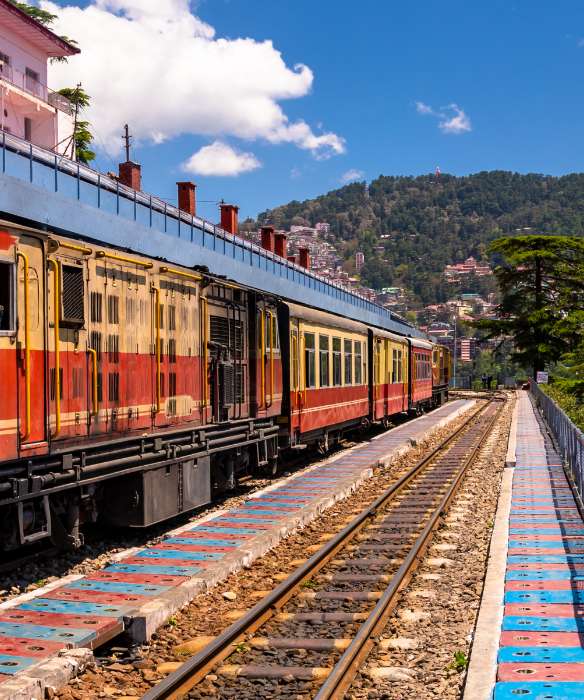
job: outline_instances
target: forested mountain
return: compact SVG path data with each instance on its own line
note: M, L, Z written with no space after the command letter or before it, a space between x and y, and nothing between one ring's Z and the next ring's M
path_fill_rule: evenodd
M295 201L260 214L259 223L271 223L284 229L294 224L311 226L320 221L329 222L336 246L346 259L350 260L356 250L362 250L367 258L362 273L363 282L377 288L388 285L403 285L412 290L423 303L442 301L451 293L440 274L446 264L462 261L470 255L488 261L487 244L499 236L513 234L518 229L531 228L534 233L584 235L584 173L557 177L532 174L524 175L502 171L491 171L460 177L445 174L410 177L381 176L370 183L353 183L311 200Z

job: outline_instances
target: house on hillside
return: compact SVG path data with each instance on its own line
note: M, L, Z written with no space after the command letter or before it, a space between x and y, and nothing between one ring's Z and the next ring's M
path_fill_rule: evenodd
M47 69L49 60L53 58L64 58L78 53L79 49L61 38L7 0L0 0L0 130L26 140L33 144L69 157L74 158L73 132L75 115L73 107L68 100L47 87Z

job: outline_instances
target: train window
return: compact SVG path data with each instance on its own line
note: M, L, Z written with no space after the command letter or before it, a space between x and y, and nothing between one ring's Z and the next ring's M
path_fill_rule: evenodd
M97 352L97 359L101 359L101 344L102 334L97 331L92 331L90 335L90 347Z
M362 345L361 341L354 341L355 368L355 384L360 385L363 383L363 370Z
M341 338L333 338L333 386L342 386L342 366L341 343Z
M176 307L173 305L169 305L167 315L168 313L168 330L172 331L176 330Z
M119 297L111 295L108 298L108 322L111 324L119 324Z
M344 339L344 381L345 385L351 385L353 380L353 362L352 341Z
M397 383L398 381L399 370L398 369L398 350L395 348L393 348L392 353L392 362L391 375L391 379L390 383Z
M62 316L61 320L64 325L82 326L85 320L84 313L84 290L83 267L79 266L67 265L61 264L61 270Z
M276 352L279 348L279 343L278 324L277 317L275 313L276 312L272 312L272 320L271 324L272 332L272 339L271 337L272 346Z
M168 342L168 358L170 363L176 363L176 340L174 339L169 339Z
M109 401L114 402L119 401L119 372L108 373L108 397Z
M397 378L398 383L403 383L404 380L403 375L403 351L399 349L398 354L398 380Z
M102 323L102 308L103 294L96 292L91 292L90 297L90 316L91 322L96 323Z
M315 337L313 333L304 333L305 363L305 388L314 388L316 385L316 368L315 345Z
M4 262L0 262L0 331L10 332L15 330L15 283L14 264Z
M330 384L330 371L329 348L329 336L319 335L319 373L320 387L328 387Z
M108 358L109 362L114 363L119 363L119 335L108 335Z

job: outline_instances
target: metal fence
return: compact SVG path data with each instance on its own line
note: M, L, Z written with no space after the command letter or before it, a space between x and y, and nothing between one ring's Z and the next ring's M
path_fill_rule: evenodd
M126 187L117 180L3 131L0 135L0 172L50 192L69 197L112 216L132 221L145 227L188 241L203 249L213 251L255 270L264 270L274 277L291 282L303 291L303 298L317 291L344 306L342 313L357 320L364 320L364 313L375 317L375 324L392 331L415 337L425 337L421 331L383 306L369 300L359 294L298 265L236 235L231 234L197 216L192 216L159 198ZM56 225L47 218L45 224Z
M534 382L530 380L530 390L557 443L561 455L570 470L581 500L584 500L584 434L569 418L553 399L543 392L541 388Z

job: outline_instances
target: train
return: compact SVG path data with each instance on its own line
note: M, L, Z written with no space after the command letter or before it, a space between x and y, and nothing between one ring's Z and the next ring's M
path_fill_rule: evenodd
M209 503L217 493L233 489L241 477L260 471L275 475L281 455L311 446L327 451L347 431L379 423L387 427L400 416L417 414L446 402L452 362L448 348L423 339L402 335L250 287L200 268L185 267L108 245L6 220L0 222L0 373L3 395L0 404L0 551L13 550L46 539L65 549L83 545L82 524L97 521L116 527L146 527Z

